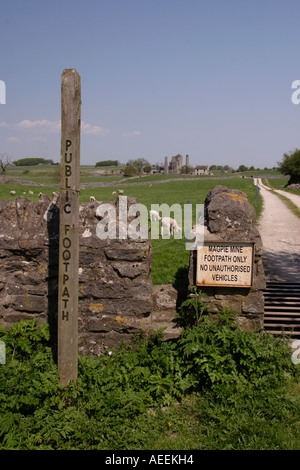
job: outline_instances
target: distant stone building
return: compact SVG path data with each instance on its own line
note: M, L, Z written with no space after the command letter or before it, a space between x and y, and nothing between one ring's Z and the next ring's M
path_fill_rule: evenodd
M185 165L183 165L183 157L180 153L175 156L172 156L169 163L167 155L164 160L164 166L154 172L162 173L166 175L171 174L175 175L179 175L182 173L190 175L210 175L212 174L210 170L208 165L203 166L199 165L195 167L190 167L189 158L188 153L186 156Z
M168 163L168 157L165 157L164 168L164 174L171 174L180 175L182 171L183 165L183 156L180 154L175 155L177 156L172 156L171 159L170 163ZM186 155L186 166L189 167L189 155Z
M180 174L181 172L182 165L183 159L182 155L179 154L175 156L172 156L171 161L169 167L169 173L174 174Z
M194 168L191 168L189 173L193 175L207 175L211 174L211 173L208 166L202 166L198 165Z

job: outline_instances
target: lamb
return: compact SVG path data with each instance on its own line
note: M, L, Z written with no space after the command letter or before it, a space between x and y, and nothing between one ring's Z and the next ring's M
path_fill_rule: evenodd
M29 194L32 195L34 194L33 191L29 190Z
M124 190L119 189L118 192L119 194L123 194L124 192Z
M157 211L152 209L152 210L149 211L150 219L152 221L157 221L161 220L161 217L160 217L158 212Z
M112 195L115 195L116 193L116 191L114 191L113 190Z
M90 196L90 202L95 202L95 200L96 200L94 196Z
M161 220L161 235L163 235L164 227L168 229L168 234L171 235L169 234L173 235L174 233L174 231L178 233L181 232L181 228L178 225L175 219L174 219L170 217L163 217Z
M14 190L10 191L11 196L12 195L16 195L16 191L12 191Z

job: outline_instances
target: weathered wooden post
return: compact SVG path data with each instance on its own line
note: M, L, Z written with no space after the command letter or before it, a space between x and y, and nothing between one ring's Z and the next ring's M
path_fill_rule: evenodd
M78 336L78 280L79 258L79 201L80 179L80 132L81 110L81 94L80 77L77 71L73 69L65 69L61 77L61 158L60 181L60 211L59 256L58 321L58 370L61 384L66 387L71 381L76 382L77 378Z

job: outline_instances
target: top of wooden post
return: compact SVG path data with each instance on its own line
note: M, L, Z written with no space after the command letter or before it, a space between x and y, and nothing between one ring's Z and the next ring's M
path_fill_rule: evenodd
M73 130L74 132L77 128L78 124L78 115L80 118L81 94L81 79L79 73L74 69L66 69L62 72L61 79L61 86L62 106L61 110L62 114L62 126L63 124L63 116L68 116L68 123L69 131Z

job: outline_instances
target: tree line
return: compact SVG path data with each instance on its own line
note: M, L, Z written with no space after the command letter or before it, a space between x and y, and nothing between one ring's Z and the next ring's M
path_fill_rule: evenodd
M117 160L106 160L102 161L96 162L95 166L97 167L106 166L119 166L119 161Z
M54 163L52 159L36 158L22 158L24 159L15 160L13 163L14 165L19 166L26 166L45 165L54 165Z

